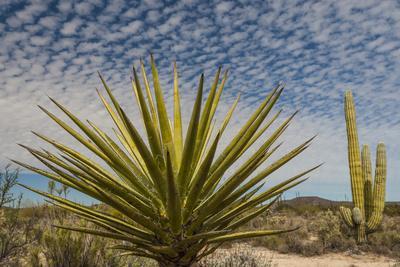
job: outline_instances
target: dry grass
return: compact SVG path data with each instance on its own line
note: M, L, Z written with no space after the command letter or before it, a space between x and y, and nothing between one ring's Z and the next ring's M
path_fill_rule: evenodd
M269 257L266 257L255 250L248 244L243 244L237 243L231 247L217 250L216 252L203 259L200 263L201 266L230 267L255 267L260 266L271 267L275 267L279 265L273 263L273 255Z
M369 236L370 244L363 246L356 246L349 229L343 224L336 211L327 210L299 213L292 210L278 210L271 214L262 216L249 223L246 227L250 229L268 228L273 229L303 225L298 231L288 234L255 239L247 243L242 243L227 245L201 261L201 266L277 266L278 260L273 257L274 253L265 254L259 252L266 249L279 253L298 254L302 256L313 256L336 253L344 255L353 255L369 253L381 254L395 258L400 256L400 216L391 217L385 216L380 231ZM20 220L25 220L33 214L40 217L35 221L35 235L31 235L32 239L24 251L19 251L18 257L14 257L0 266L41 266L45 267L100 266L136 266L151 267L156 265L153 261L134 257L116 257L117 252L108 249L114 242L107 239L74 233L54 228L51 224L83 225L87 223L62 211L43 206L20 211Z
M385 215L380 229L376 232L369 235L369 241L367 245L357 246L352 235L352 231L345 225L336 209L319 209L311 207L312 212L305 210L301 211L290 209L282 209L273 213L272 215L258 218L248 225L249 228L288 228L297 225L303 225L298 231L288 234L256 239L251 242L255 246L260 246L283 253L294 253L309 256L321 255L327 253L345 252L350 253L370 252L395 258L400 258L400 216L397 215L392 217Z
M307 205L292 207L281 205L275 208L271 213L262 215L247 224L244 228L251 229L274 229L291 228L299 225L303 226L299 230L286 234L255 239L245 243L239 243L224 246L201 261L200 266L252 266L278 266L274 261L274 253L296 254L308 257L336 253L356 255L366 253L383 255L394 258L400 258L400 212L398 206L391 206L387 209L382 225L377 232L369 236L369 245L357 246L352 236L352 232L343 223L335 207L322 207ZM87 226L88 223L54 207L46 205L35 207L20 209L19 204L13 205L6 207L0 208L0 266L59 267L88 267L103 266L108 267L131 266L156 267L155 261L133 257L118 257L118 252L107 248L115 244L112 240L72 232L51 227L55 224L62 225ZM9 200L17 200L11 195L7 195ZM105 208L101 205L96 205L100 210Z

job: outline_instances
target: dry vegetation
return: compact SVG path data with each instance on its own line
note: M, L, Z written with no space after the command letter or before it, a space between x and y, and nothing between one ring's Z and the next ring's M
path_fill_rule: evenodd
M324 207L309 205L294 207L283 204L279 207L268 217L260 217L252 221L248 227L269 227L288 226L299 223L303 226L298 231L288 234L257 239L251 243L255 246L261 246L284 253L295 253L307 256L321 255L325 253L336 252L360 253L369 252L396 258L400 258L400 207L395 204L386 206L382 224L377 232L370 235L368 244L360 245L357 246L352 231L348 228L340 217L338 206Z
M256 252L264 248L281 253L297 254L308 257L330 253L361 254L379 254L395 259L400 258L400 208L395 204L387 205L383 222L379 231L371 235L368 245L357 246L351 232L340 218L338 207L334 205L330 207L306 204L292 206L284 203L278 203L273 210L248 223L244 229L254 229L286 227L301 224L302 228L292 233L255 239L246 243L223 246L212 255L202 260L199 266L279 266L274 260L273 256L261 256ZM10 189L16 184L17 173L8 171L2 177L0 188L2 189L0 204L2 202L0 222L0 266L47 266L51 267L94 266L157 266L155 262L145 259L133 257L118 257L118 252L108 249L116 241L69 231L53 227L53 225L63 225L88 226L88 223L64 211L47 204L40 206L28 208L19 208L21 198L10 193ZM49 190L53 190L58 194L68 194L68 190L51 185Z

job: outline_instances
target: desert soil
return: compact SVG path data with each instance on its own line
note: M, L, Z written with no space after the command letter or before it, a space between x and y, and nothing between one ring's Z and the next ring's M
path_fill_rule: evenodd
M385 257L373 255L355 255L333 254L328 254L320 256L310 257L302 257L297 255L283 254L277 254L270 251L263 251L267 255L273 255L272 262L272 266L285 267L305 266L308 267L386 267L390 267L394 265L395 261L391 259Z
M396 262L394 259L382 256L364 253L362 254L338 253L330 253L319 256L305 257L294 254L283 254L263 248L255 247L251 247L251 255L259 260L262 259L257 265L261 266L280 267L393 267ZM230 254L238 248L231 249L220 249L215 253L226 256Z

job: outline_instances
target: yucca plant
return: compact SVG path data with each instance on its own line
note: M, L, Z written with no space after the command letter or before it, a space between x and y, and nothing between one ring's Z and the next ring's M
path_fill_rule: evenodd
M92 122L84 123L61 104L51 99L72 121L80 129L80 133L45 108L40 107L49 117L105 163L104 167L91 158L59 142L38 133L33 133L59 150L59 156L46 150L38 150L24 146L30 153L51 170L44 170L16 161L28 169L90 196L111 207L115 212L104 212L27 186L23 186L46 197L57 206L70 211L104 228L99 230L67 226L57 226L71 230L121 240L121 244L112 248L122 251L121 255L135 255L154 259L162 266L190 266L214 251L224 242L289 232L297 229L262 230L238 232L238 228L268 209L282 193L306 180L305 176L318 167L313 167L263 191L263 181L270 175L306 149L313 138L306 141L266 167L261 165L275 153L280 145L276 142L289 125L295 114L286 119L265 140L260 138L279 116L280 111L269 118L272 109L282 92L282 85L278 85L263 101L220 154L216 156L217 146L231 118L239 99L234 102L218 130L214 131L214 119L219 100L227 78L227 71L220 82L221 67L218 69L203 107L202 106L204 75L200 77L196 98L185 138L183 138L181 111L177 69L175 63L173 74L173 119L169 119L156 66L151 56L151 69L153 81L154 97L144 66L141 61L142 85L134 67L132 85L147 135L147 141L139 134L135 118L135 125L115 98L103 77L99 75L111 103L99 92L99 96L115 125L115 134L120 144ZM241 160L243 155L258 139L260 142L247 160ZM240 166L229 174L225 175L235 162ZM260 167L261 171L251 175Z

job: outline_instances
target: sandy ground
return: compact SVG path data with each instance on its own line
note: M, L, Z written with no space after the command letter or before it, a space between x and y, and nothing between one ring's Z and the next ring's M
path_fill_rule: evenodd
M295 255L273 254L272 262L272 266L283 267L293 267L297 266L316 267L371 267L390 267L394 265L395 261L391 259L385 257L370 255L354 255L332 254L327 254L322 256L314 257L303 257ZM271 255L273 252L266 251L263 253Z
M223 257L237 253L237 251L247 251L246 253L252 257L257 259L257 266L280 267L393 267L396 262L394 259L371 254L352 255L344 253L338 254L331 253L320 256L308 257L292 254L282 254L263 248L252 247L252 248L237 247L232 249L219 249L216 253Z

